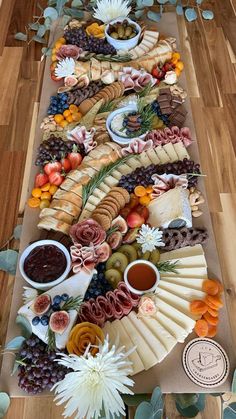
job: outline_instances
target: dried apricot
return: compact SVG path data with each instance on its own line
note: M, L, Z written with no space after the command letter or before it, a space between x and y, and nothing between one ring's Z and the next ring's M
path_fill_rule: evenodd
M36 208L40 206L40 202L41 202L39 198L37 198L31 197L33 198L29 198L27 202L29 206L29 207L34 208Z
M212 308L208 306L208 308L207 312L211 314L210 315L214 317L218 317L218 311L213 309Z
M206 299L205 300L206 304L208 304L211 308L216 309L216 310L221 308L223 307L223 303L219 295L211 296L212 295L207 295Z
M146 206L150 203L151 199L151 197L147 195L139 198L139 203L142 205Z
M52 195L57 191L58 187L55 185L51 185L49 189L50 194Z
M66 117L66 121L70 123L73 122L73 118L71 113L70 115Z
M214 326L210 324L208 324L208 332L207 337L213 338L215 336L217 332L217 330L216 326Z
M207 312L208 308L206 303L204 301L200 300L194 300L190 302L190 312L193 314L200 315L198 314L202 315Z
M202 287L203 291L210 295L214 296L214 295L218 294L219 290L218 282L210 279L208 279L203 282L203 286Z
M52 54L51 58L52 62L56 62L57 61L57 57L56 54Z
M139 203L139 199L136 195L132 193L130 196L130 201L128 205L127 204L128 208L130 208L131 209L136 207Z
M219 321L218 317L216 317L210 316L212 315L208 312L206 312L203 316L206 321L210 324L214 326L216 326L217 325Z
M60 124L64 119L64 116L61 114L56 114L55 116L54 114L54 119L56 123Z
M47 183L41 187L41 191L44 192L45 192L49 191L50 187L51 186L49 182Z
M153 188L152 185L148 185L146 188L147 195L148 194L149 194L153 192Z
M197 320L194 329L196 334L200 337L206 337L208 333L209 328L208 327L208 323L203 319L199 319L201 320Z
M63 112L63 116L66 118L71 115L71 113L69 109L67 109Z
M146 188L144 186L140 185L139 185L135 187L134 192L136 196L141 197L145 196L147 194L146 192Z
M39 188L34 188L31 193L34 198L40 198L42 193L41 189Z
M82 114L79 112L76 112L72 113L72 120L76 122L79 122L81 120Z
M224 292L224 288L222 283L218 281L217 282L219 290L219 294L222 294Z
M63 128L64 128L68 125L68 121L64 120L62 120L59 125Z
M62 44L66 44L66 39L64 37L60 37L57 41L61 43Z
M78 112L78 106L77 106L73 104L72 103L69 107L70 112L73 113Z
M176 67L174 71L175 71L176 75L179 77L181 73L181 71Z
M40 203L40 209L48 208L50 205L50 201L46 199L43 199Z
M178 68L181 72L183 70L184 66L183 62L182 61L178 61L176 64L176 68Z
M50 192L43 192L41 196L41 200L51 200L51 196Z
M176 52L173 52L172 57L172 59L175 59L179 61L180 59L180 53Z

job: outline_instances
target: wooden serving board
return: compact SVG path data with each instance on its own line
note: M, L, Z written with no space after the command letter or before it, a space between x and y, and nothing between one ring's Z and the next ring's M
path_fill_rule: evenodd
M133 377L135 381L134 391L137 393L151 393L154 387L159 385L164 393L213 392L224 392L229 391L236 360L231 345L232 340L231 338L226 305L220 312L220 322L217 335L215 340L221 344L229 356L231 368L227 381L223 384L215 389L205 389L198 386L189 380L184 371L182 365L182 353L185 346L188 341L196 337L194 333L188 337L184 344L178 344L160 365L158 364L152 368ZM33 151L33 158L28 187L28 196L34 184L34 177L38 170L34 164L37 148L41 141L42 135L40 128L40 124L46 113L50 98L50 96L56 92L58 85L51 80L49 68L50 66L50 58L48 58L46 64L41 97ZM209 234L209 238L204 248L207 260L209 277L221 279L221 274L208 206L206 202L201 208L203 211L203 215L197 219L194 219L194 227L206 227ZM11 397L25 397L28 395L20 389L17 384L17 377L10 375L13 364L13 357L9 355L4 355L3 360L0 383L0 387L2 391L7 391ZM31 209L26 206L24 215L23 228L20 250L21 252L30 242L41 238L42 234L37 228L38 217L39 211ZM19 308L22 304L22 287L26 284L20 275L19 270L17 270L14 288L6 342L20 333L15 324L15 319ZM168 36L174 36L177 40L177 44L180 50L178 29L176 17L174 13L165 13L157 27L161 35ZM189 154L194 161L199 162L199 154L189 98L188 97L185 103L188 114L185 125L190 128L194 142L188 149ZM206 193L203 178L199 178L199 188L206 198ZM180 79L180 83L186 90L186 80L183 72ZM58 236L57 239L61 241L63 238ZM44 233L48 236L52 237L52 234ZM47 395L51 393L43 393Z

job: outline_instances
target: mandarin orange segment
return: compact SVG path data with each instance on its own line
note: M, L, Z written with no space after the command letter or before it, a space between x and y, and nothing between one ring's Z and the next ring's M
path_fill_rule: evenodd
M199 319L201 320L197 320L194 329L196 334L200 337L206 337L208 333L209 328L208 327L208 323L203 319Z
M202 287L203 291L210 295L214 296L214 295L218 294L219 290L218 282L211 279L208 279L203 282L203 286Z
M29 207L34 208L36 208L40 206L40 202L41 202L39 198L37 198L31 197L33 198L29 198L27 202L29 206Z
M210 316L212 315L208 312L206 312L203 316L206 321L210 324L214 326L216 326L217 325L219 321L218 317L216 317Z
M208 308L205 302L201 300L192 300L190 304L190 312L193 314L198 315L202 315L207 312Z
M212 338L216 335L217 331L217 327L210 324L208 324L208 332L207 337Z
M215 306L217 310L218 309L219 309L223 307L223 303L222 300L219 295L215 295L215 296L208 295L205 300L207 304L211 304Z
M146 189L144 186L140 185L138 186L136 186L134 190L135 195L138 197L142 197L146 195L147 194Z

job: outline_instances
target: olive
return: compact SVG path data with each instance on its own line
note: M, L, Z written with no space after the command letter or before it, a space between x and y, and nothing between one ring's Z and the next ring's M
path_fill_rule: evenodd
M118 31L118 35L121 39L124 35L125 31L123 26L119 26Z
M125 30L125 36L128 37L130 36L132 32L132 29L129 25Z
M118 35L116 32L112 32L110 35L112 38L117 39L118 39L119 36Z
M133 31L129 37L129 39L130 39L136 36L136 33L134 32Z

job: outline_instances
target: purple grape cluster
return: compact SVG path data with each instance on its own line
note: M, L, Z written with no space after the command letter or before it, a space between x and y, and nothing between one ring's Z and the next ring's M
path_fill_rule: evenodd
M18 354L17 359L23 363L18 368L18 376L19 380L18 383L19 387L27 393L32 395L40 393L44 390L49 390L57 382L63 379L69 371L66 367L58 364L55 360L58 356L55 351L48 352L48 348L46 344L42 342L39 338L32 334L31 337L24 342Z
M133 172L127 175L123 175L120 180L118 186L125 188L129 193L132 193L137 185L141 185L145 187L149 185L154 183L150 177L154 174L165 174L163 173L180 175L188 172L188 188L192 187L197 185L198 180L198 176L194 176L194 173L200 174L200 165L195 163L193 160L189 160L185 158L183 161L179 161L172 163L167 163L162 165L158 165L152 164L146 167L140 167L136 168Z
M52 159L60 160L68 155L71 151L72 153L73 145L76 145L79 153L83 156L85 155L85 151L83 143L79 145L74 141L69 140L65 142L61 137L57 137L52 134L47 140L45 140L40 144L36 158L35 165L38 166L42 166L48 162L54 160Z
M84 28L80 27L81 28L75 28L71 29L71 28L66 29L64 33L64 37L66 40L68 44L76 45L86 51L92 52L98 54L110 55L116 54L116 49L111 45L104 39L102 39L87 35L87 34Z
M92 279L89 286L84 298L85 302L86 301L92 298L96 299L99 295L105 295L107 291L113 290L113 289L106 279L104 275L105 271L105 263L99 263L96 267L97 273L93 275Z

